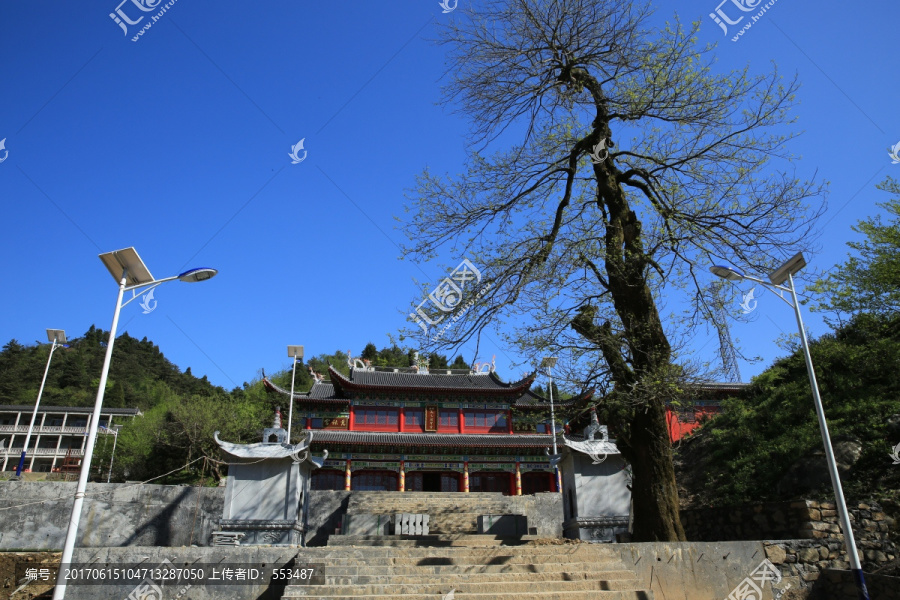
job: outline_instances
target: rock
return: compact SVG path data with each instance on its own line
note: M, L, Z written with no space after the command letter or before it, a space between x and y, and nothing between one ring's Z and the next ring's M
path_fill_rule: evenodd
M820 558L818 550L815 548L803 548L798 552L798 556L801 562L806 563L812 563L817 562Z
M785 549L781 547L776 545L772 545L765 548L767 559L774 564L779 565L784 563L787 555Z

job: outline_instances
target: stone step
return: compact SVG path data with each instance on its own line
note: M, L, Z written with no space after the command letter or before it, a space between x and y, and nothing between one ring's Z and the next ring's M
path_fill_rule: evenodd
M303 585L295 586L309 590L314 590L316 596L321 597L348 596L409 595L437 595L446 593L448 584L421 583L413 584L389 584L359 585ZM635 578L612 580L585 580L567 581L560 579L552 583L552 589L557 592L572 591L612 591L633 590L638 584ZM457 594L515 593L519 594L533 591L535 586L530 582L472 582L463 579L452 585Z
M332 535L330 539L343 542L340 547L328 546L302 548L297 555L297 560L312 559L323 559L340 556L357 557L363 560L371 556L400 556L397 550L390 547L364 545L367 540L402 541L415 541L419 545L402 549L402 556L411 557L436 557L445 556L456 557L466 555L489 557L513 553L517 555L534 554L553 554L557 556L619 556L619 548L611 544L597 544L566 541L529 536L514 539L514 548L487 546L478 543L483 540L493 540L508 541L508 539L488 534L477 535L457 534L422 536L356 536ZM450 547L430 546L429 542L454 541L468 544L468 546ZM353 547L354 540L360 543Z
M550 562L530 564L526 563L510 564L452 564L421 566L416 565L378 566L354 565L301 565L314 568L316 583L324 583L327 577L346 578L369 577L391 577L408 576L415 577L454 576L480 574L501 574L508 573L520 575L534 573L553 575L565 572L589 572L624 571L624 565L619 562L609 562L554 563Z
M285 590L284 599L297 598L326 598L330 600L355 600L362 597L377 600L436 600L440 597L445 599L449 592L454 591L454 600L654 600L654 595L652 591L639 590L603 591L533 591L529 593L500 593L496 592L482 593L464 593L456 594L454 588L450 588L436 594L390 594L382 595L368 594L364 590L357 594L343 596L306 594L302 593L302 586L290 586Z
M395 547L475 547L515 545L519 546L541 538L527 535L513 538L507 538L486 534L451 532L445 532L419 536L396 535L382 536L350 535L330 535L326 546Z
M597 565L590 563L582 563L579 570L571 570L567 564L564 569L556 569L536 572L525 568L513 571L431 573L425 578L420 574L401 575L394 572L381 575L358 575L354 577L335 576L328 574L323 576L322 583L329 585L337 585L412 584L425 582L433 584L455 584L463 580L470 583L497 582L531 582L552 585L554 581L601 580L634 580L633 572L620 569L608 570L598 570Z
M326 562L307 561L312 564L337 568L373 570L377 568L388 570L392 568L411 566L425 569L433 567L444 566L462 567L469 566L505 566L526 565L530 567L540 565L553 565L561 569L565 567L569 568L573 565L593 564L598 567L614 565L621 569L621 563L618 557L593 557L589 556L569 557L557 557L553 555L532 555L518 556L503 555L489 558L473 556L418 558L400 556L396 557L369 557L363 564L357 559L336 558Z

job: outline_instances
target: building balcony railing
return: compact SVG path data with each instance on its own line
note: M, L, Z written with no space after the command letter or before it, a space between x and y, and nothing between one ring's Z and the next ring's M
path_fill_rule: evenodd
M82 457L84 453L81 449L75 449L61 448L58 450L55 448L33 448L28 450L27 456L48 456L46 455L64 457L69 452L71 456L78 457ZM17 456L21 455L23 449L19 447L17 448L11 448L6 451L11 456Z
M33 435L50 434L85 434L86 426L34 426ZM0 433L4 433L27 434L28 429L28 425L0 425Z

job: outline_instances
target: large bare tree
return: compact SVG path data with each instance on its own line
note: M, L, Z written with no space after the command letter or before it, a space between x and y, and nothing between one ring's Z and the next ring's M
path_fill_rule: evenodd
M787 113L794 101L797 80L783 82L775 67L760 76L742 72L719 73L714 66L714 49L696 44L697 23L685 28L677 20L660 26L647 4L626 0L495 0L474 6L444 27L441 39L448 49L446 103L471 119L468 162L461 176L441 176L425 171L410 194L413 216L405 226L412 243L405 251L417 261L443 255L468 258L483 270L482 295L449 329L428 339L431 347L453 347L480 336L486 327L498 327L518 350L532 359L547 351L562 353L568 381L602 390L601 408L633 470L634 534L637 540L684 540L665 416L665 403L677 393L683 370L673 339L688 339L694 329L715 318L708 291L708 265L720 261L763 270L806 245L811 224L822 208L820 186L785 171L792 158L784 147L793 135Z

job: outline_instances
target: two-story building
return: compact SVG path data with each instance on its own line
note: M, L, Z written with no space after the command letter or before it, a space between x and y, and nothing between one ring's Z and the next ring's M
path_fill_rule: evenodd
M67 469L77 470L84 454L87 432L93 411L93 407L75 407L41 406L38 410L26 457L25 470L36 472L57 472L65 465ZM25 405L0 405L0 459L2 463L2 471L15 471L22 452L34 407ZM99 424L111 430L140 414L138 409L104 408L101 413ZM105 437L101 428L97 443L104 443Z

